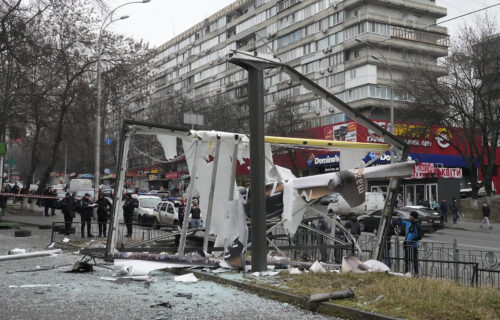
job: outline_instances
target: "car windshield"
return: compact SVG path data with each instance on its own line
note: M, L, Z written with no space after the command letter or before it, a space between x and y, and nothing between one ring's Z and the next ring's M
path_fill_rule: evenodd
M144 198L139 200L140 204L140 207L145 208L156 208L158 204L161 200L160 198Z

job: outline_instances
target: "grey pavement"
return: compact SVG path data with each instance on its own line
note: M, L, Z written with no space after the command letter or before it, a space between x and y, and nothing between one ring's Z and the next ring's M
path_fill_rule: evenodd
M37 226L42 225L50 225L54 222L64 222L64 218L60 210L56 210L56 214L54 216L50 216L46 217L42 215L44 210L42 208L38 208L34 210L15 208L9 207L11 208L7 208L3 221L16 222L21 224ZM26 211L30 211L33 215L26 215ZM24 214L20 214L22 210Z

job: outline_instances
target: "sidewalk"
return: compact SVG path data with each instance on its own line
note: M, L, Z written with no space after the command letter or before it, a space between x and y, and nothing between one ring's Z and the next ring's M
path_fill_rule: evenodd
M49 217L42 216L43 208L37 208L33 211L26 209L19 209L7 208L5 215L1 221L16 222L21 224L37 226L44 225L52 225L52 222L64 222L64 218L62 213L60 210L56 210L56 214L53 216L47 216ZM34 215L25 215L27 212L34 213ZM21 212L19 211L23 211L23 214L15 214Z
M487 225L483 223L483 229L479 228L481 221L475 220L459 219L455 225L450 218L446 224L446 228L467 231L475 232L482 231L495 234L500 234L500 223L496 222L489 222L493 228L489 230Z

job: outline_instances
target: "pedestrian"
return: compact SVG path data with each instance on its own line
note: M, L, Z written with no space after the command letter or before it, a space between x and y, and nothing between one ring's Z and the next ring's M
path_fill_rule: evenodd
M52 201L49 197L53 196L52 195L50 189L46 189L42 194L44 196L43 200L44 210L44 216L47 217L49 216L49 207L50 209L52 205Z
M408 221L401 219L401 214L398 214L398 218L397 223L405 228L405 239L403 243L404 249L404 261L405 259L404 273L408 273L410 269L410 264L413 262L414 271L417 276L419 269L418 262L418 242L422 237L422 230L420 222L418 220L418 213L413 210L410 214L410 220Z
M345 224L345 228L349 230L351 234L356 240L357 241L361 233L361 231L357 216L353 213L350 213L349 215L349 219Z
M201 219L201 211L198 205L198 200L194 200L193 207L192 205L191 212L191 227L194 228L199 228L202 226Z
M445 199L443 199L440 205L441 212L444 218L444 221L447 222L448 214L448 205Z
M74 219L75 217L76 201L74 197L68 191L62 201L61 209L64 216L65 228L65 235L69 235L71 233L73 217Z
M84 238L85 236L85 223L87 226L87 237L93 237L92 233L91 232L91 221L93 214L93 209L95 205L90 198L90 194L86 193L80 202L79 207L81 218L81 237Z
M178 216L179 224L181 227L181 229L183 224L185 212L185 206L186 200L185 198L181 199L181 200L179 204L178 211Z
M426 197L422 204L422 206L427 208L431 208L431 206L429 201Z
M0 211L1 215L0 220L4 218L6 210L6 206L8 198L8 196L4 195L0 195ZM7 193L6 188L5 186L1 191L1 193Z
M130 238L132 235L132 227L133 215L134 209L138 207L138 203L136 199L133 199L130 193L125 194L125 201L123 207L124 222L125 222L127 229L127 234L124 236Z
M51 194L54 198L51 199L51 215L53 216L55 215L55 211L57 207L57 201L58 203L57 194L57 190L53 189L55 190L52 190Z
M11 194L12 193L17 195L19 190L19 186L17 185L17 181L12 188L11 190ZM15 204L17 202L18 198L19 197L14 197L13 203Z
M481 221L480 228L482 229L483 224L486 223L489 227L489 229L492 229L494 227L489 223L490 208L487 202L488 201L484 201L482 208L483 218L482 223Z
M103 193L99 193L99 196L96 202L97 206L97 216L99 231L98 237L102 236L106 237L106 232L108 219L112 206L109 200L105 198Z
M451 206L451 210L453 219L453 224L456 224L459 217L459 211L457 201L455 198L453 198Z

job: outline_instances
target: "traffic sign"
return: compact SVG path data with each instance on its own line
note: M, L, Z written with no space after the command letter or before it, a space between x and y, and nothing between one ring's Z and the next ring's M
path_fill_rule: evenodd
M111 145L112 141L110 138L106 138L105 140L105 144L107 145Z
M105 168L104 171L105 174L109 174L110 173L110 169L109 168Z

